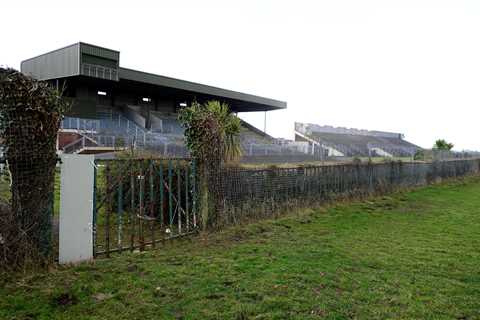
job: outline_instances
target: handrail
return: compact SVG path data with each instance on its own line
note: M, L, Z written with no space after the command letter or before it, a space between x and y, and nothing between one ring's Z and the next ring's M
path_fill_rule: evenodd
M71 152L70 149L70 148L79 144L79 142L81 142L81 146L84 146L85 144L85 136L82 136L82 137L70 143L63 147L63 151L66 153L73 152L80 149L81 148L72 148Z

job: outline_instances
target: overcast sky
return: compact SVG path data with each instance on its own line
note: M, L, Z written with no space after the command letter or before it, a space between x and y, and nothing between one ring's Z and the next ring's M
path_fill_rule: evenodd
M121 66L287 101L288 109L267 113L267 132L278 137L293 138L293 121L405 133L407 140L424 147L430 147L436 138L444 138L454 143L456 149L480 149L478 134L480 95L480 0L433 0L369 1L355 0L307 1L296 0L186 1L47 1L1 0L1 20L0 65L18 68L24 59L80 41L91 43L120 51ZM256 126L263 129L263 113L241 115Z

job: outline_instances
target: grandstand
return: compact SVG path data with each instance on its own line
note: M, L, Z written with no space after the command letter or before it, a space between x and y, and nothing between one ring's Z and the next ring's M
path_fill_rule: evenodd
M218 100L228 104L232 112L263 112L286 108L286 102L233 91L120 67L120 52L86 43L77 43L24 61L21 65L21 72L37 79L47 81L60 88L65 87L64 95L72 99L73 106L62 123L58 141L58 149L67 153L109 153L131 147L150 150L165 156L183 156L187 155L183 137L183 129L177 120L177 111L195 100L201 103L210 100ZM280 157L284 155L308 155L307 144L300 142L285 143L273 138L249 124L242 121L241 143L245 154L244 159L263 157Z
M112 152L132 147L151 151L166 156L182 157L188 155L183 138L183 129L178 122L175 114L156 114L160 124L149 130L131 120L123 113L110 110L109 111L98 112L98 119L89 119L74 117L67 117L62 121L59 145L65 153L93 153ZM242 128L240 134L240 141L244 156L244 161L274 160L274 162L289 161L289 159L304 160L315 160L310 154L310 147L308 143L291 141L274 138L242 120Z
M194 101L202 103L209 100L217 100L227 103L233 112L264 112L287 108L285 102L210 86L120 67L120 52L84 43L78 43L23 61L21 65L21 72L37 79L47 81L59 88L65 88L64 95L72 100L72 108L62 122L58 140L58 150L67 153L110 153L131 148L147 150L165 156L183 157L188 155L183 136L184 131L177 119L178 110ZM244 162L278 162L323 160L328 157L376 156L411 156L419 147L403 140L403 135L392 133L340 128L296 123L295 128L295 141L274 138L242 120L242 130L240 136Z
M421 148L405 140L404 139L404 134L378 131L374 131L327 126L305 123L295 123L295 140L307 142L312 146L312 153L320 153L326 156L335 157L372 157L376 156L385 157L411 157Z

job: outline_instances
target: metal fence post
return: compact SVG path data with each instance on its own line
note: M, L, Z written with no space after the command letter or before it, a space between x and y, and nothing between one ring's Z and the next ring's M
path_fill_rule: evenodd
M139 235L140 247L140 251L144 251L145 247L145 237L143 228L144 214L144 188L145 180L144 173L140 171L140 175L138 176L139 184Z
M163 167L162 162L160 162L159 167L159 178L160 182L159 183L160 203L159 212L160 220L160 224L163 228L164 222L164 180Z
M110 220L111 212L113 209L113 188L111 176L110 171L110 166L107 164L105 171L106 186L105 187L107 199L106 217L105 226L105 248L106 256L110 258Z
M176 162L177 187L177 203L176 208L177 208L178 228L178 234L181 234L182 232L181 210L181 176L180 171L181 173L180 163L178 159Z
M130 173L130 193L131 199L130 216L130 250L132 251L134 250L135 240L135 218L136 214L135 199L135 174L134 169L132 166Z
M190 227L189 224L189 172L188 163L185 167L185 209L186 227L187 231L188 231Z
M117 223L118 227L117 232L117 242L118 250L121 251L122 249L122 227L123 220L122 222L123 214L123 179L120 178L120 179L117 192Z
M154 217L155 213L154 212L154 203L155 205L154 198L154 183L153 164L153 160L149 160L149 187L150 185L149 194L149 208L150 206L149 212L150 210L149 215L151 219L150 223L151 223L151 238L152 247L155 247L155 224L156 220Z
M173 203L172 184L173 186L172 179L172 160L169 160L168 165L168 191L169 211L169 222L170 230L172 233L173 217Z
M195 229L197 226L196 214L197 208L197 199L196 184L197 180L196 175L197 175L196 168L196 161L192 159L192 173L191 177L192 183L192 201L193 223Z

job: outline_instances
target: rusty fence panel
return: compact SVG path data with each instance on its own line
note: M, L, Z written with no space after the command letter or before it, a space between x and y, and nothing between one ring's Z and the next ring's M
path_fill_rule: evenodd
M97 160L95 172L95 189L94 222L94 257L103 255L109 257L111 253L116 252L140 250L141 251L151 248L155 248L157 243L194 233L198 230L196 208L197 195L195 163L188 158L173 158L169 159L131 159Z

